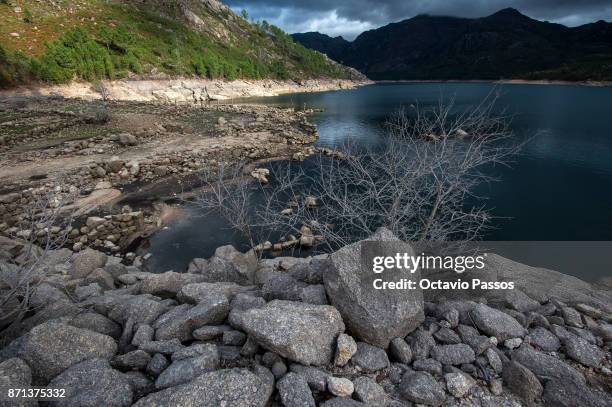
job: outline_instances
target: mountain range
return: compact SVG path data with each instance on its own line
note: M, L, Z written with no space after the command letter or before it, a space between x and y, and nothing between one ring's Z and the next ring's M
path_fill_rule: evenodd
M533 19L512 8L507 8L483 18L463 18L440 16L421 15L364 32L351 42L341 37L333 38L317 32L292 34L295 40L307 47L324 53L334 60L359 70L371 79L386 80L512 79L595 80L612 80L612 23L601 21L572 28L562 25Z

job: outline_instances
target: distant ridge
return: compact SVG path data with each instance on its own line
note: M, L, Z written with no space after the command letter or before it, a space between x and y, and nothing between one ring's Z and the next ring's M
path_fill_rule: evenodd
M372 79L383 80L487 79L539 79L581 81L585 80L604 81L612 80L612 23L601 21L572 28L563 25L535 20L512 8L506 8L486 17L472 19L444 16L420 15L376 29L363 32L352 43L340 37L333 38L319 33L300 33L291 35L298 43L326 54L332 59L357 69Z

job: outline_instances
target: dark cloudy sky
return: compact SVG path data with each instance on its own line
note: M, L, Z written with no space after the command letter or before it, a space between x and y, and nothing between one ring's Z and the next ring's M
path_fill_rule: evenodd
M420 14L445 15L468 17L478 17L488 15L503 8L512 7L533 18L574 26L602 19L612 21L612 0L292 0L223 0L236 11L246 9L251 17L257 20L265 20L279 26L289 33L312 31L318 31L333 36L342 35L348 39L352 39L361 32Z

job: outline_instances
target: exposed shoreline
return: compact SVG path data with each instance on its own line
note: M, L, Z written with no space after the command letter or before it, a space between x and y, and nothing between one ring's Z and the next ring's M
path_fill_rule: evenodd
M374 81L375 84L412 83L418 84L419 83L482 83L505 84L543 85L581 86L594 87L608 87L612 86L612 81L579 81L545 80L508 79L500 80L472 79L473 80L461 79L449 79L445 80L386 80Z
M249 97L268 97L291 93L318 92L351 89L374 83L368 80L359 81L340 79L310 79L299 83L294 81L262 80L239 80L233 81L194 79L151 79L149 80L130 80L108 81L101 82L102 87L88 82L73 82L65 84L46 86L35 85L31 86L24 86L0 91L0 99L23 97L43 97L58 96L66 98L78 98L86 100L98 100L103 98L100 88L104 89L105 99L127 101L173 103L193 103L197 104L214 101L221 101Z

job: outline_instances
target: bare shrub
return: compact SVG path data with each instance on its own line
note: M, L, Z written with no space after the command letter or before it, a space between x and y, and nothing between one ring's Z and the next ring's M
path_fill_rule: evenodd
M23 206L23 211L15 223L14 228L15 232L9 235L17 252L5 262L0 260L0 315L0 339L12 328L17 327L28 312L32 311L31 299L37 288L50 271L47 262L50 251L63 247L66 242L71 229L73 211L67 209L79 192L74 188L66 188L62 182L58 181L53 187L43 187L30 190L31 196L30 203Z
M110 91L106 85L102 82L96 82L93 86L94 91L98 93L103 102L106 102L110 100Z
M481 104L457 113L452 100L427 110L413 105L409 110L400 110L388 123L388 134L383 146L362 149L349 145L343 148L343 161L319 156L314 175L298 171L289 176L286 169L272 175L281 191L265 191L267 204L260 216L266 223L278 228L297 230L305 224L332 249L370 236L378 227L386 226L404 241L423 242L467 242L478 238L489 227L492 215L484 205L468 206L468 201L480 201L475 191L481 184L495 181L491 168L497 165L507 165L523 144L516 141L509 126L510 118L503 113L495 113L494 109L498 94L492 93ZM316 208L308 208L299 196L312 195L320 201ZM293 202L294 208L291 215L280 215L282 209L287 207L287 197ZM296 193L296 185L300 185L300 191Z
M516 141L509 125L510 117L495 112L494 108L498 95L492 92L481 104L458 113L452 100L429 109L414 106L400 111L388 121L388 134L382 146L362 148L347 144L336 156L342 159L320 155L314 158L315 168L307 172L290 162L273 166L269 185L259 187L257 203L253 199L256 190L244 175L244 165L230 171L222 167L219 176L207 187L213 192L196 200L202 207L216 210L247 238L254 248L260 241L254 231L271 230L280 235L307 235L333 249L370 236L380 227L386 227L402 240L416 242L454 242L462 244L478 238L489 227L492 215L484 205L469 206L468 201L478 202L480 197L475 195L478 186L496 180L490 169L497 165L507 165L523 144Z

